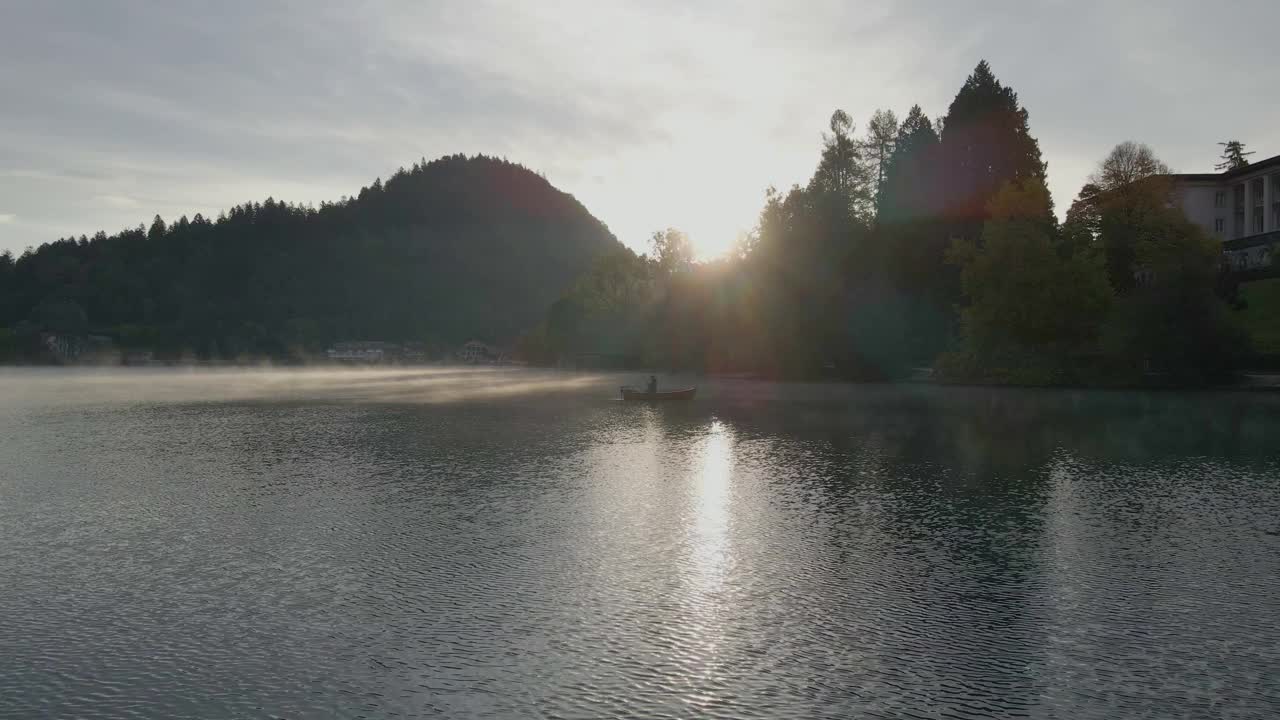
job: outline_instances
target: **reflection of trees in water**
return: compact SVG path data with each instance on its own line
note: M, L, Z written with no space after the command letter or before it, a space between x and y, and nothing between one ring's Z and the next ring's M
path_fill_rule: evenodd
M615 601L618 612L656 587L668 603L651 614L670 625L670 638L696 625L702 640L715 639L715 660L703 658L706 668L788 667L787 677L809 674L831 681L809 693L848 704L848 688L862 688L870 705L895 697L900 706L969 707L997 717L1026 709L1043 697L1061 663L1047 636L1064 622L1050 591L1078 579L1045 553L1076 547L1071 572L1089 574L1098 549L1052 523L1082 508L1123 525L1127 511L1108 500L1142 501L1196 458L1256 461L1275 457L1266 440L1280 422L1273 399L1248 395L1088 393L917 387L749 385L742 395L727 383L708 386L705 397L689 405L651 407L599 402L581 394L530 402L396 408L364 416L355 444L389 470L432 479L387 499L389 503L469 493L468 518L496 518L485 542L593 528L611 533L606 539L575 545L571 563L544 569L533 556L523 560L556 588L585 587ZM725 519L727 557L711 590L674 582L682 551L670 539L685 529L675 479L693 471L698 450L716 419L732 433L732 507ZM560 528L541 525L544 516L502 507L504 485L528 480L534 488L527 497L575 498L599 484L592 511ZM1083 506L1052 506L1064 466L1084 478ZM651 563L628 554L641 546L659 560ZM645 645L627 657L661 657ZM1128 513L1153 523L1142 507ZM648 460L613 461L624 453ZM602 588L631 588L619 597ZM1077 619L1090 622L1090 604ZM1084 638L1080 653L1094 652Z
M795 522L808 524L792 547L799 563L819 570L795 579L807 596L825 604L822 617L814 619L842 638L852 656L850 681L869 687L892 685L917 689L902 705L944 707L960 700L999 714L1032 704L1036 695L1029 669L1042 663L1044 623L1038 614L1035 561L1043 519L1044 483L1024 471L1044 464L1035 447L1013 445L995 450L998 431L982 418L988 409L969 415L939 409L934 401L912 393L890 396L875 388L870 397L799 398L797 402L751 403L724 413L742 439L755 437L767 449L755 460L777 475L770 501L790 506Z
M849 630L866 666L877 668L873 679L922 689L917 701L946 707L951 701L984 704L997 715L1036 704L1048 685L1048 639L1054 607L1046 592L1052 563L1046 562L1048 506L1054 489L1050 472L1064 461L1102 465L1144 465L1153 471L1144 478L1161 477L1191 456L1249 460L1275 457L1266 438L1280 427L1280 404L1268 397L1238 395L1090 393L934 388L831 387L797 387L795 396L734 402L733 392L725 392L724 419L734 425L740 439L755 437L772 444L769 462L796 469L780 481L804 488L800 502L812 504L810 517L827 517L814 532L828 561L826 576L813 579L815 597L850 599L828 607L830 625ZM798 497L780 486L780 497ZM867 613L881 613L869 625Z
M1158 393L960 388L925 386L792 386L770 398L749 397L739 402L733 387L722 391L723 414L745 431L808 439L827 439L833 443L862 444L873 438L880 449L903 462L933 461L976 478L1041 468L1059 450L1100 462L1148 462L1195 455L1232 458L1269 457L1274 451L1269 435L1280 428L1280 396L1239 393Z

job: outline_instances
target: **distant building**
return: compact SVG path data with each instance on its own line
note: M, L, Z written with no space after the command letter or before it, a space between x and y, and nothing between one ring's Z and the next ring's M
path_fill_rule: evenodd
M471 364L493 364L499 362L501 355L497 348L477 340L471 340L466 343L458 350L457 357L461 362Z
M57 363L101 363L111 361L115 356L115 346L111 338L105 336L50 333L41 333L41 344L50 357Z
M1280 155L1238 169L1220 173L1175 175L1177 200L1188 218L1223 243L1224 258L1235 270L1255 270L1270 267L1280 240Z
M122 364L130 366L144 366L156 364L153 350L141 349L131 349L124 352L122 356Z
M81 339L77 336L73 335L49 333L42 333L41 340L44 347L57 362L67 362L72 361L79 357L81 350Z
M343 342L337 343L325 352L327 356L331 361L350 363L376 364L397 360L401 357L402 349L400 345L393 343L377 341L362 341L358 342Z
M427 352L425 346L421 343L405 343L402 348L401 357L402 361L409 363L422 363L427 361Z

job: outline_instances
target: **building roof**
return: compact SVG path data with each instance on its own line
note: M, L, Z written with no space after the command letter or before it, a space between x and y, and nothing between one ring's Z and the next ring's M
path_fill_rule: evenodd
M1267 169L1273 167L1280 167L1280 154L1224 173L1223 174L1224 179L1227 179L1251 173L1255 171Z
M1172 176L1180 180L1194 182L1199 181L1211 182L1228 180L1274 167L1280 168L1280 154L1230 171L1218 173L1187 173L1175 174Z

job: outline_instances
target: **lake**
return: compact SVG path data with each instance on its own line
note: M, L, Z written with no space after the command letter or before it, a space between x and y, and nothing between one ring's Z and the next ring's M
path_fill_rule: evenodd
M1280 395L1092 392L703 381L692 404L654 407L616 401L617 385L642 378L515 370L430 369L397 371L135 371L10 370L0 373L0 717L147 717L964 718L1275 717L1280 707Z

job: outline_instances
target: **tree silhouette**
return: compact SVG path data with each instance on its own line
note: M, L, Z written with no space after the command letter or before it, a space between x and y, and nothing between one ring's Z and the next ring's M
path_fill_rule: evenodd
M872 173L875 177L874 194L878 206L884 183L886 166L893 152L899 131L899 124L896 116L892 110L879 109L875 111L869 121L866 136L862 142L866 160L872 168Z
M694 255L692 244L687 234L675 228L668 228L664 231L656 231L651 235L650 242L653 257L662 273L669 275L680 272L686 272L693 267Z
M169 224L157 215L148 227L50 243L0 266L0 326L27 322L40 329L90 331L115 337L122 345L145 344L173 355L188 351L202 357L283 356L315 351L338 339L375 339L457 344L473 337L495 342L509 341L540 320L546 308L598 257L620 247L611 234L574 199L528 169L498 159L456 155L421 164L360 190L355 199L310 208L268 199L233 207L211 222L200 215Z
M1030 353L1044 357L1066 360L1071 352L1088 346L1096 337L1112 296L1103 267L1082 253L1064 259L1055 249L1058 241L1056 224L1041 213L1049 190L1035 177L1018 184L1008 183L989 205L990 220L984 226L981 244L961 239L954 251L954 257L963 267L963 287L968 303L964 311L965 340L969 350L988 361L1000 362L996 359L1007 353Z
M1090 177L1090 182L1102 192L1110 192L1156 175L1167 175L1171 173L1169 166L1159 159L1148 145L1131 141L1125 141L1115 146L1099 164L1098 168Z
M1171 203L1174 186L1168 166L1157 158L1148 146L1130 140L1117 145L1103 158L1090 178L1091 184L1097 188L1085 201L1093 204L1092 208L1071 208L1077 211L1071 218L1083 222L1096 222L1095 235L1105 255L1111 285L1120 294L1126 294L1135 287L1139 245L1153 217L1162 215Z
M833 114L829 123L830 134L823 134L823 150L819 164L810 183L810 190L819 195L824 195L845 211L849 217L866 217L870 209L872 190L868 169L864 164L860 144L853 138L854 126L850 117L845 111L837 109Z
M1214 166L1217 171L1232 171L1249 165L1248 156L1255 154L1253 151L1245 152L1245 144L1238 139L1217 143L1224 148L1221 157L1221 162Z
M940 140L944 167L945 212L951 223L951 233L965 237L976 238L986 218L989 202L1006 183L1019 183L1033 178L1046 182L1046 165L1042 159L1038 142L1028 131L1028 112L1019 105L1017 93L1000 83L985 60L978 64L952 102L945 118ZM1046 216L1052 212L1051 204L1044 208Z
M940 159L938 153L939 139L930 121L918 104L911 108L899 129L890 155L884 167L884 180L881 190L877 217L882 224L922 219L937 212L938 171Z

